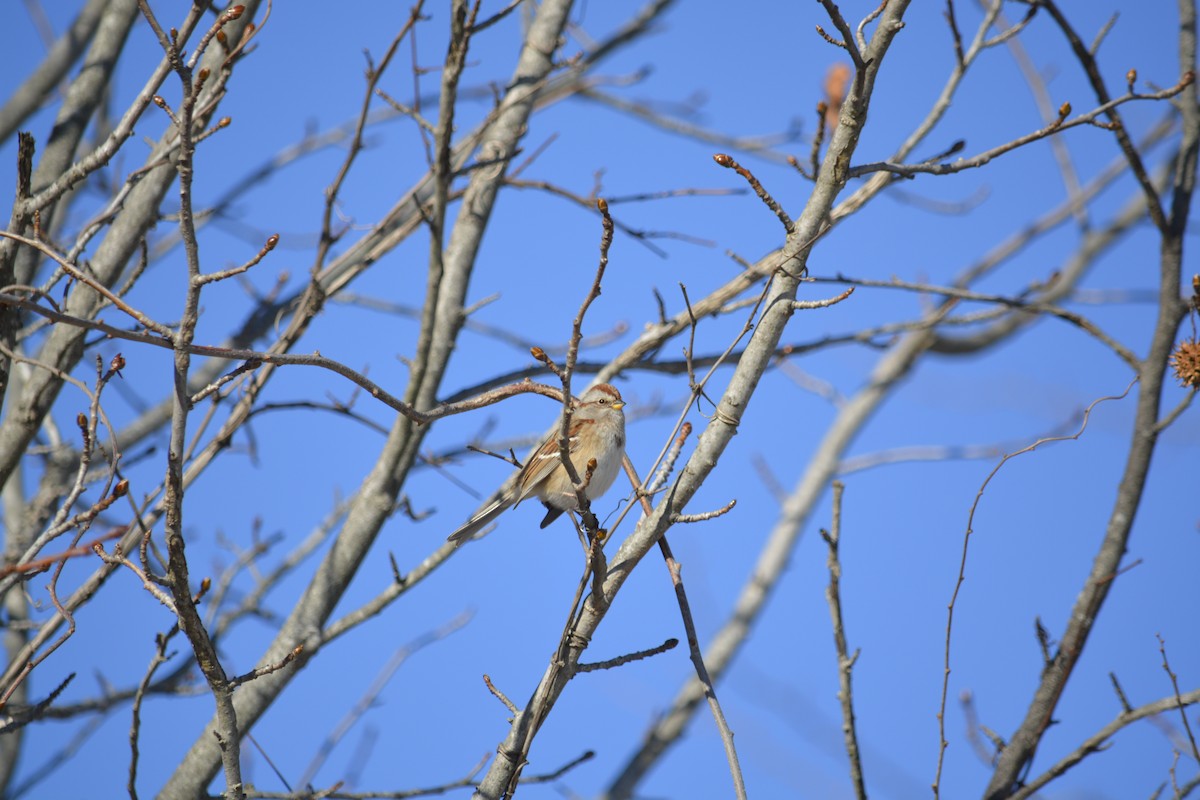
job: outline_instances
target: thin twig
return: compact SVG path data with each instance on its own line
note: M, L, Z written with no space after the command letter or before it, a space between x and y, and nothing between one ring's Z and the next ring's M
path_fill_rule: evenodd
M1103 115L1113 116L1118 107L1129 102L1151 100L1164 100L1177 96L1194 82L1194 76L1188 72L1172 87L1154 93L1131 93L1106 101L1090 111L1068 119L1071 109L1070 103L1060 107L1059 117L1041 128L968 158L961 158L953 162L904 164L892 161L871 163L851 167L848 172L850 177L859 177L878 172L884 172L904 177L912 177L919 174L946 175L981 167L1000 156L1031 143L1076 127L1087 125L1102 125L1096 120Z
M508 709L510 713L514 714L518 713L518 709L514 703L501 691L494 684L489 675L484 674L483 679L486 686L490 693L494 696Z
M733 509L737 503L735 498L723 506L719 508L704 512L691 514L672 514L671 519L672 523L679 524L684 524L693 523L711 520L724 515Z
M671 638L656 647L627 654L600 662L590 663L579 663L576 667L576 673L582 673L615 668L625 664L644 659L667 651L676 647L679 643L677 639Z
M794 227L793 220L782 207L771 195L753 174L729 155L723 153L719 153L713 156L713 160L720 166L736 171L750 186L759 198L777 217L783 226L786 233L791 233Z
M1092 401L1085 410L1078 430L1073 434L1041 438L1022 449L1005 455L989 473L980 486L969 512L963 537L960 561L956 580L947 608L947 620L945 629L942 684L937 715L939 732L939 751L933 784L935 797L938 796L945 751L949 744L945 735L945 714L951 668L951 648L954 616L960 591L965 580L970 539L974 532L973 527L976 511L991 481L1010 460L1024 454L1032 452L1045 444L1077 439L1086 431L1092 410L1100 403L1124 399L1137 381L1136 377L1120 395L1102 397Z
M141 706L156 671L169 657L165 649L171 638L179 632L179 628L176 624L166 634L157 634L155 638L156 645L154 654L134 695L131 710L131 722L129 734L130 749L131 753L127 787L131 800L138 800L136 785L139 756L139 738L141 726Z
M831 615L838 666L839 686L838 697L842 714L844 743L849 761L851 777L856 797L862 800L867 798L860 752L858 747L856 726L853 706L852 671L859 654L857 649L852 657L848 651L841 601L840 584L842 569L839 554L841 537L842 503L844 484L835 480L832 484L832 522L829 531L821 530L821 534L828 547L827 567L830 575L826 595Z
M1200 752L1181 698L1177 675L1171 670L1166 652L1165 641L1161 634L1157 634L1159 649L1162 659L1162 667L1170 681L1177 701L1181 719L1191 750L1191 755L1196 762L1200 764Z

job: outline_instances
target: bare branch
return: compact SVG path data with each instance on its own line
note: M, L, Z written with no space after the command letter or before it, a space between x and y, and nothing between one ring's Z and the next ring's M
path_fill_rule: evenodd
M839 687L838 698L841 706L844 742L850 766L851 778L857 799L866 800L867 796L853 708L852 671L858 656L858 650L851 656L848 651L842 609L840 584L842 568L839 556L839 549L841 538L841 515L844 486L840 481L834 481L832 485L833 493L832 525L829 531L822 530L821 534L827 545L828 551L827 566L830 576L826 596L830 609L838 665Z
M653 648L639 651L603 661L594 663L581 663L576 666L576 673L582 673L615 668L636 661L651 657L675 648L679 640L672 638Z

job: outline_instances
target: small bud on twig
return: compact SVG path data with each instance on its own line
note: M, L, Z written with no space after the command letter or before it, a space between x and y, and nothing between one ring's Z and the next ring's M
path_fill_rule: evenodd
M1059 127L1067 118L1071 114L1072 108L1071 104L1069 102L1065 102L1059 107L1057 119L1053 122L1051 127Z
M116 484L113 488L111 496L115 499L125 496L128 492L129 487L129 483L128 479L123 479Z

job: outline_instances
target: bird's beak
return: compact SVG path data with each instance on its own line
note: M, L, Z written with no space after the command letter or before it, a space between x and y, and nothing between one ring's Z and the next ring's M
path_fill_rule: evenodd
M613 403L613 408L619 410L623 408L627 404L623 401L619 400Z

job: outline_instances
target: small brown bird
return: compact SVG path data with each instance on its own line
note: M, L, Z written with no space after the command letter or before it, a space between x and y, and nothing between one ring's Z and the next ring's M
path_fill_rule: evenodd
M569 452L572 463L581 478L590 460L595 458L596 466L584 492L589 500L596 500L610 488L620 469L625 441L623 408L625 404L618 390L610 384L599 384L585 392L572 414L569 431ZM531 496L537 497L548 510L539 527L544 528L568 510L577 510L578 503L575 488L561 460L557 435L553 435L542 443L524 465L513 488L503 496L479 512L451 534L447 540L460 544L476 534L506 510Z

